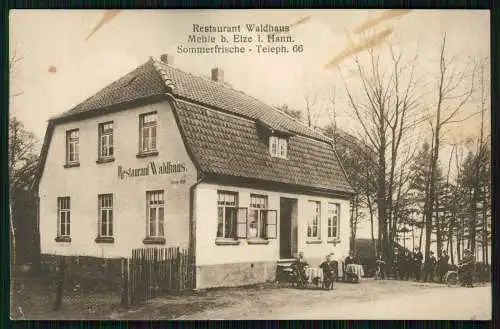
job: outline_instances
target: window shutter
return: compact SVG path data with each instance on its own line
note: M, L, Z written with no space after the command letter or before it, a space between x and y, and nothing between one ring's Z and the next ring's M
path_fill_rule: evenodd
M277 235L277 211L275 210L267 210L267 238L270 239L276 239Z
M247 232L247 222L248 212L247 208L238 208L237 211L237 237L240 238L246 238Z

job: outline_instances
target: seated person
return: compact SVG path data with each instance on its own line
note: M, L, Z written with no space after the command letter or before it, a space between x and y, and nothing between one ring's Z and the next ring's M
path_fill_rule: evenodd
M358 261L356 256L354 256L352 251L349 251L349 255L346 257L344 262L346 266L350 264L358 264Z
M299 282L304 285L307 281L306 268L310 265L305 260L302 252L300 252L298 256L299 256L297 260L293 263L294 268L297 270L297 273L299 277Z

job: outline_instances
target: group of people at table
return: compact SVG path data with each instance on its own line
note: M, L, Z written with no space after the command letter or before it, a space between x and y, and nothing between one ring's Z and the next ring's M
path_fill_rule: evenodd
M359 261L358 257L349 252L349 255L344 258L336 259L334 252L326 255L325 260L317 267L310 267L304 258L303 253L299 253L298 258L295 262L294 265L298 272L299 279L305 282L317 283L321 280L323 288L329 289L333 289L333 282L341 279L345 281L355 282L359 282L364 275L363 268ZM437 276L438 282L444 282L446 273L450 270L449 257L444 250L437 260L431 250L429 260L423 263L423 256L419 249L416 248L414 253L406 251L397 257L396 256L394 265L398 278L407 280L413 277L419 282L423 277L423 281L432 282ZM464 256L458 265L458 271L461 282L463 286L472 287L473 275L475 260L470 250L464 250ZM377 268L376 279L385 279L387 266L383 256L380 253L377 257Z
M310 267L306 260L304 258L303 253L299 253L298 258L295 262L295 266L301 279L312 283L315 281L321 281L324 289L333 289L333 282L341 279L355 282L359 282L364 274L363 268L359 263L359 259L350 252L349 255L343 258L336 259L333 252L325 256L325 260L317 267Z

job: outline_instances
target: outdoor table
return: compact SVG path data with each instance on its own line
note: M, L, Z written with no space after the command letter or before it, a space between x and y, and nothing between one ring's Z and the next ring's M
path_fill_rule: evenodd
M346 267L346 272L348 272L356 274L360 280L364 275L364 273L362 265L354 264L348 264Z
M323 272L321 268L317 267L308 267L306 270L306 276L308 280L309 283L312 283L312 281L315 277L319 277L321 282L322 280L323 282Z

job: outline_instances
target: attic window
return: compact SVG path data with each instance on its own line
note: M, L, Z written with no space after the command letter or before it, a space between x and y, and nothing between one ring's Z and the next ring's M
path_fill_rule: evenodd
M278 136L270 136L269 139L269 149L271 156L276 157L287 159L287 151L288 147L287 142L288 142L286 137Z

